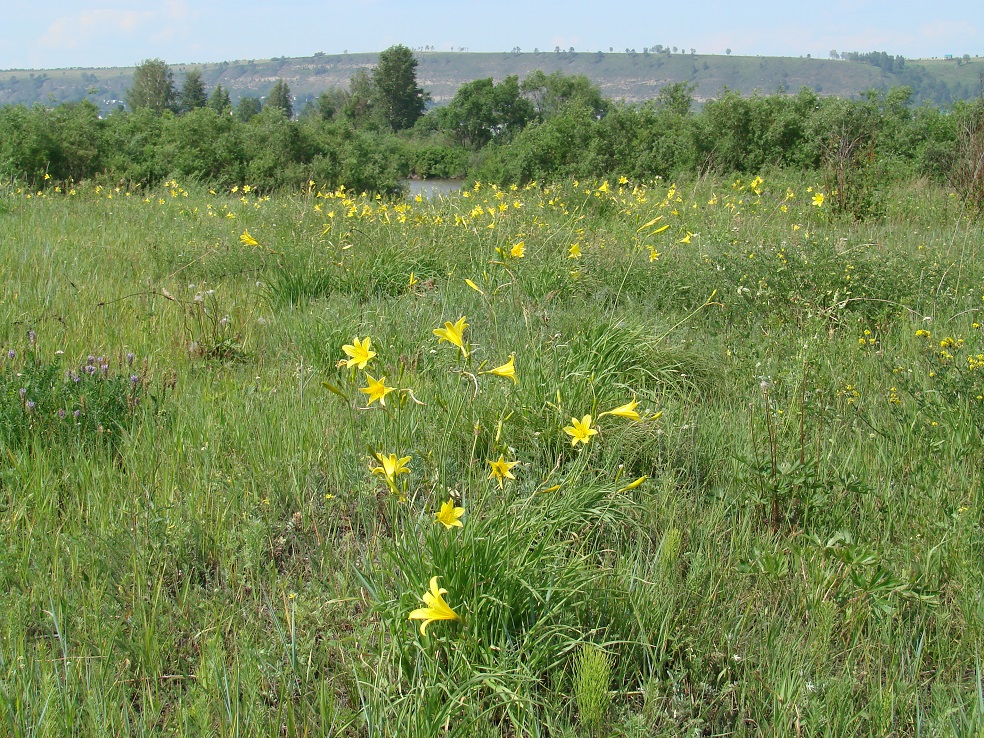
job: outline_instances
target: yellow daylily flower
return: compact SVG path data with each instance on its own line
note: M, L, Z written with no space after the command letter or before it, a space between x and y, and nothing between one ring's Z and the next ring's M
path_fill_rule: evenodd
M245 230L240 236L240 240L244 245L252 247L258 246L259 242L247 231L249 230Z
M514 355L511 355L509 361L504 364L489 370L481 372L483 374L489 374L510 379L516 384L518 384L514 363Z
M519 463L518 461L506 462L502 453L497 461L488 460L491 469L488 479L497 478L500 490L503 488L504 479L515 479L515 476L511 473L511 469Z
M426 627L432 622L439 620L460 620L459 616L447 603L442 596L448 593L446 589L437 587L439 577L435 576L430 579L429 592L423 594L422 598L426 607L414 610L409 614L408 619L413 620L422 620L420 631L422 635L426 635Z
M452 498L447 501L443 503L439 512L435 514L436 522L443 524L447 530L453 527L464 527L460 519L466 510L462 507L456 507Z
M446 322L444 328L433 329L433 334L439 337L439 342L446 341L455 345L460 349L464 357L468 357L468 351L463 340L463 330L469 326L465 321L466 319L463 315L456 323Z
M368 362L377 355L376 352L370 350L370 338L366 337L363 342L357 337L353 337L353 344L343 345L342 350L351 358L344 360L347 368L356 366L361 370L365 369Z
M572 446L576 446L578 442L586 445L592 436L599 432L591 427L592 419L590 414L584 416L580 421L576 418L572 418L572 425L564 427L563 430L572 437Z
M376 452L375 456L383 466L370 469L373 474L383 476L386 483L394 493L397 493L395 482L395 477L401 474L409 474L410 470L407 465L410 460L409 456L398 458L395 453L385 456Z
M520 241L513 245L510 250L510 255L518 259L524 257L525 253L525 241Z
M377 380L367 373L366 376L368 386L364 388L359 388L359 391L369 396L367 405L371 405L374 401L378 400L381 405L385 406L385 395L391 392L396 388L385 386L385 376Z
M821 207L825 201L825 197L823 193L818 192L812 196L812 204L817 207Z
M637 421L640 420L640 416L635 409L640 403L634 399L633 400L612 410L600 413L599 418L608 415L613 415Z

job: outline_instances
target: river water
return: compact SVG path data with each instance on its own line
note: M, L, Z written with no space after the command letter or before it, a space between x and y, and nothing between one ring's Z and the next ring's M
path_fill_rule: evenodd
M440 197L460 190L464 181L460 179L431 179L421 180L407 179L402 182L408 187L408 197L412 198L420 195L427 199Z

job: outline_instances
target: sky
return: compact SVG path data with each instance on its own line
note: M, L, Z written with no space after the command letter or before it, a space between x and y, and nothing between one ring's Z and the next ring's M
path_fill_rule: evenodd
M945 3L905 0L826 0L822 2L758 0L754 2L610 0L590 3L567 0L500 0L480 3L463 0L350 0L346 1L192 0L43 0L35 5L21 0L0 0L0 70L133 66L145 59L160 58L171 64L308 56L315 53L376 52L398 43L416 49L489 51L570 49L589 52L661 46L695 49L698 54L723 54L730 48L737 55L828 57L830 51L883 51L908 58L942 57L946 54L984 56L984 0L949 0Z

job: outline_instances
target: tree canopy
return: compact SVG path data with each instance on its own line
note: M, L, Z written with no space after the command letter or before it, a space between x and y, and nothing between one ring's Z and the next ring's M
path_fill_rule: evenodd
M408 46L395 45L380 53L379 60L372 74L373 92L373 106L383 122L396 131L411 128L424 112L427 96L417 84L416 72L417 62Z
M156 58L143 61L135 68L132 84L126 94L127 105L133 110L147 108L158 114L166 110L175 110L177 98L172 71L162 59Z

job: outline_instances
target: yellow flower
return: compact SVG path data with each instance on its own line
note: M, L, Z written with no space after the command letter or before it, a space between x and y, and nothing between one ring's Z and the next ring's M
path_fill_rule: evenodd
M410 461L410 456L397 458L396 454L390 454L387 456L378 453L374 454L383 466L370 469L372 473L383 476L386 483L395 494L397 492L395 484L395 477L401 474L409 474L410 471L406 463Z
M515 479L515 476L511 473L511 469L519 463L518 461L506 462L503 455L501 454L497 461L488 460L491 470L488 477L489 479L496 478L500 489L502 489L504 479Z
M370 338L366 337L362 343L358 337L353 337L353 345L343 345L342 349L350 358L344 362L347 368L357 366L360 370L364 369L369 361L376 356L376 352L370 350Z
M525 241L520 241L512 246L510 252L511 255L516 258L523 258L525 254Z
M378 400L381 405L385 405L385 395L391 392L396 388L385 386L385 376L377 380L367 373L366 375L368 386L364 388L359 388L359 391L369 396L367 405L371 405L374 401Z
M572 425L564 427L563 430L572 437L572 446L576 446L579 442L585 445L589 442L591 436L595 435L599 432L591 427L592 419L590 414L584 416L580 421L572 417Z
M453 500L449 499L446 503L443 503L439 512L435 514L436 521L444 525L447 530L453 527L463 527L463 523L459 520L466 510L462 507L456 507Z
M643 475L627 485L617 490L618 493L620 493L634 489L638 487L648 479L649 476Z
M635 409L639 404L637 400L634 399L628 403L613 409L613 410L600 413L599 418L600 418L606 415L613 415L637 421L640 420L640 416Z
M249 234L248 230L244 230L240 237L240 240L244 245L254 247L259 245L258 241L250 234Z
M685 244L689 244L691 241L691 239L694 234L688 231L684 237L678 241L678 243Z
M413 620L422 620L420 631L422 635L426 635L426 627L432 622L439 620L460 620L460 618L442 597L448 593L446 589L438 587L438 576L431 577L429 591L423 594L422 598L426 607L414 610L409 614L408 619Z
M456 323L446 322L444 328L433 329L433 333L439 337L439 343L443 340L458 346L465 358L469 355L463 339L463 330L469 326L465 321L466 319L463 315Z
M471 280L466 278L465 283L472 289L480 294L484 295L484 292L478 287L476 283Z
M483 374L490 374L510 379L516 384L518 384L514 363L514 355L511 355L508 362L500 366L494 368L490 370L481 372Z
M582 253L579 243L575 243L570 246L568 254L569 258L579 258Z
M825 201L825 197L823 193L817 192L819 193L814 194L812 198L812 204L817 207L821 207Z

